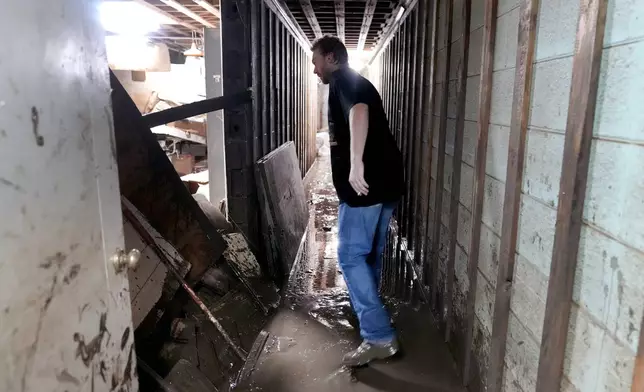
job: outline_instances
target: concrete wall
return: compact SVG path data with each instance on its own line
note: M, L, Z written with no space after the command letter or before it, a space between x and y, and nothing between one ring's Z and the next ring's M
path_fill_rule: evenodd
M644 139L637 102L643 98L644 28L635 22L644 15L644 9L631 0L610 2L601 74L589 179L577 271L562 391L629 391L644 300L644 285L636 272L644 266L644 181L637 173L644 163ZM505 362L504 388L508 391L534 391L535 387L555 228L558 197L579 5L578 1L542 0L539 8L537 38L520 212L516 262ZM492 99L479 262L474 343L484 382L491 335L507 163L519 15L518 1L499 1ZM469 76L467 86L467 98L456 267L455 316L463 315L463 299L468 287L466 268L471 221L472 169L477 130L479 75L481 57L483 8L475 3L472 9ZM444 200L449 200L456 91L455 81L459 36L453 34L447 137ZM447 228L448 208L443 208L442 224ZM455 17L458 21L461 0L455 1ZM442 236L442 250L447 248L447 236ZM446 252L441 252L442 269ZM455 33L460 22L455 21Z
M644 94L644 8L638 0L616 0L609 3L589 174L562 388L565 392L630 391L644 305L644 284L638 273L644 266L644 177L639 173L644 165L644 112L640 109ZM527 392L535 390L554 238L575 41L579 14L579 2L567 0L540 0L536 44L516 252L516 259L505 361L504 391ZM476 290L473 349L475 354L475 370L484 391L486 385L500 247L519 21L519 0L499 0L485 181L477 285L471 288L467 273L472 216L473 178L478 126L478 102L483 39L484 0L472 0L472 6L461 177L455 257L453 334L456 360L461 361L465 316L465 301L469 290ZM462 0L454 0L452 38L447 42L445 1L441 1L438 14L436 92L429 129L421 130L424 154L429 147L426 136L433 134L430 179L420 181L421 217L429 207L429 226L440 225L439 260L439 291L445 293L447 257L449 246L449 221L458 90L457 79L463 41L461 13ZM437 190L438 135L442 92L447 87L447 130L443 189ZM434 223L432 217L437 191L443 192L440 219ZM447 44L451 46L449 80L444 80ZM429 175L423 162L420 169L424 179ZM429 243L435 241L429 229Z

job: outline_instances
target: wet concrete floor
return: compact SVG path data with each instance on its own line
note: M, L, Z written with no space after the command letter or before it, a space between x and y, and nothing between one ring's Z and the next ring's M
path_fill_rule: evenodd
M360 342L355 316L350 307L346 286L337 264L337 201L331 180L328 151L325 144L316 163L307 177L307 191L311 201L310 225L302 256L295 267L286 289L284 305L265 328L270 336L250 378L246 391L294 392L340 391L460 391L466 391L460 385L451 355L432 323L430 313L402 304L390 306L404 353L394 359L371 364L367 367L351 371L339 365L343 354L358 346Z

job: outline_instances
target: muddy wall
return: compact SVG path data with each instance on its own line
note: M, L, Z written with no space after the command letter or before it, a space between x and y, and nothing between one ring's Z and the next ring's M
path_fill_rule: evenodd
M419 235L413 248L429 273L425 283L438 286L437 314L444 328L448 324L446 308L451 297L451 342L457 363L461 368L465 350L473 350L472 389L486 388L494 313L494 306L501 242L520 15L520 0L499 0L496 15L496 47L494 51L489 124L476 287L471 287L468 275L472 220L483 45L485 1L471 1L467 65L463 59L463 0L453 0L450 38L447 31L447 1L439 1L436 20L435 71L431 72L432 56L426 56L423 81L426 91L433 85L435 92L423 100L425 116L431 109L431 121L416 122L413 140L421 145L420 160L412 159L412 174L420 172L406 197L419 201L406 215L411 229L405 232L408 241ZM630 391L639 340L644 288L637 273L644 265L644 205L641 200L644 182L638 172L644 161L641 105L644 50L643 8L634 0L608 1L608 5L586 195L561 391ZM538 7L528 123L520 201L514 271L504 364L503 389L509 391L535 391L555 233L573 61L580 9L579 1L541 0ZM406 31L417 26L413 10L406 16L388 46L383 49L375 63L378 86L384 97L393 132L399 132L400 121L395 117L415 103L399 96L408 76L391 84L387 79L407 70L420 75L406 44L412 42L412 50L421 50L421 44L408 39ZM475 290L473 339L471 347L463 347L467 315L466 302L470 290ZM454 240L453 296L447 296L450 239ZM459 69L467 66L463 111L459 112ZM458 165L460 169L458 204L452 204L453 183ZM457 116L463 116L462 145L457 145ZM450 218L456 213L457 221L455 236L450 235ZM441 120L445 122L444 146L440 145ZM431 263L436 255L439 267L433 277ZM423 6L431 21L432 1ZM407 157L414 151L401 145ZM438 168L443 166L443 179L438 177ZM439 187L442 194L440 203L436 201ZM428 39L434 33L427 24ZM425 139L432 139L430 151Z

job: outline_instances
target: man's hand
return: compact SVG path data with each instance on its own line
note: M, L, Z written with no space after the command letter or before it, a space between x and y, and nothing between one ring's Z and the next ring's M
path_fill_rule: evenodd
M361 161L352 162L351 167L349 178L349 181L353 189L354 189L358 196L367 196L369 189L369 187L364 178L364 163L360 160Z

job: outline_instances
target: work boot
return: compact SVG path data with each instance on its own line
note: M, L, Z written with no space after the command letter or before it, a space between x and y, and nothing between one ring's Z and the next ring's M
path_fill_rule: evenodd
M399 344L395 338L392 342L383 344L370 343L365 341L355 350L347 354L343 358L343 365L351 367L357 367L365 365L374 360L388 358L398 353L399 349Z

